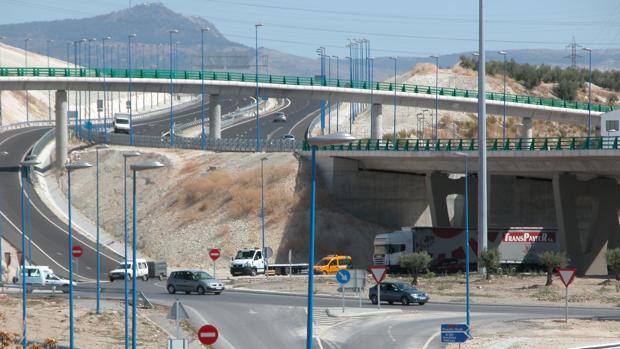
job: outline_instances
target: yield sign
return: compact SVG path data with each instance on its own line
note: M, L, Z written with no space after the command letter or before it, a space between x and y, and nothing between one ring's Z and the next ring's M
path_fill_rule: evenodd
M387 271L387 267L383 266L370 266L369 269L374 279L378 284L382 282L386 275Z
M558 272L561 280L564 284L567 288L574 280L576 272L576 268L557 268L557 272Z

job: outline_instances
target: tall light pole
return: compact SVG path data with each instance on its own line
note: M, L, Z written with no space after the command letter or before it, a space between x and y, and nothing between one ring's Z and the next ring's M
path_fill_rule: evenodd
M506 139L506 77L507 73L506 66L506 60L507 52L503 51L499 51L498 53L503 56L503 119L502 132L503 142L505 145Z
M49 72L50 64L50 46L53 41L53 40L50 39L46 41L47 66ZM52 91L48 90L48 120L51 120L51 92Z
M315 217L316 195L316 152L318 147L334 145L351 142L356 139L349 134L338 133L336 134L321 135L309 138L308 142L312 149L311 174L310 223L308 261L309 268L308 271L308 284L307 307L307 328L306 349L313 349L313 306L314 284L314 264L315 242Z
M438 79L439 61L439 57L435 55L432 55L431 58L435 59L436 70L435 79L435 115L433 123L433 139L436 140L438 139Z
M339 84L339 57L335 55L331 56L336 59L336 73L337 87ZM340 132L339 131L339 102L337 102L336 105L336 133Z
M86 162L78 162L76 163L70 163L64 166L67 170L68 192L68 248L69 270L69 285L70 321L70 348L74 348L74 316L73 293L73 258L72 253L73 245L72 222L72 218L71 211L72 213L71 198L71 172L76 170L88 168L92 167L92 165Z
M352 58L353 57L349 56L344 57L349 60L349 73L350 87L353 88L353 83L352 64ZM349 134L352 134L352 129L353 109L353 103L349 102L350 107L349 122ZM351 52L351 47L349 44L349 48Z
M24 45L25 63L25 67L28 68L28 42L31 41L31 38L27 38L25 39L24 40ZM29 92L30 91L26 90L26 122L29 122Z
M136 271L137 257L137 232L136 234L137 215L136 208L137 210L136 200L137 184L136 180L137 172L147 170L160 168L164 166L162 163L152 160L148 160L130 166L133 173L133 211L132 228L133 232L132 247L132 255L133 259L132 264L132 349L137 349L137 287L136 283L137 275Z
M96 314L100 315L100 278L100 230L99 207L99 150L108 148L108 144L101 144L96 146L96 270L97 277L96 282Z
M259 78L258 73L259 75L258 56L258 28L263 26L262 22L255 24L255 64L256 96L256 152L260 152L261 147L260 146L260 132L259 109L259 104L260 100L259 91Z
M488 243L487 238L487 174L486 139L487 135L486 128L486 112L485 59L484 19L484 0L479 0L479 43L478 82L478 157L478 163L479 167L478 172L478 243L480 247L478 250L478 256L487 250ZM486 271L478 265L479 274L485 275ZM482 260L479 257L478 261Z
M4 271L2 263L2 259L4 258L3 248L2 244L3 240L3 227L1 223L0 225L0 283L4 284ZM3 152L0 152L0 158L8 156L8 152L5 151L1 151ZM0 212L1 210L1 205L0 207ZM0 200L1 204L2 200Z
M4 125L3 124L2 109L2 90L0 90L0 126ZM6 37L4 36L0 36L0 41L2 41L6 39ZM0 52L0 67L2 67L1 54Z
M587 136L588 138L592 136L591 129L591 120L592 98L591 90L592 82L592 49L590 48L583 48L583 50L588 52L589 56L589 78L588 109L588 132Z
M396 102L397 86L396 88L397 80L397 57L390 57L388 58L394 61L394 69L393 98L393 146L396 147L397 145L397 130L396 126L397 120L396 121L397 115L396 111L397 105L396 107Z
M320 72L321 80L320 84L323 85L325 84L324 62L324 58L326 50L324 47L319 47L316 51L316 52L320 57ZM320 115L321 130L321 134L324 134L325 130L325 100L321 99L320 108L321 117Z
M205 72L204 71L204 34L210 30L210 28L201 28L201 149L204 150L206 149L206 143L205 120L205 95L204 76Z
M90 124L89 133L89 140L93 141L92 140L92 127L91 106L91 93L90 89L87 91L88 95L87 101L88 109L87 108L88 116L88 120ZM88 57L87 61L88 67L88 74L86 75L90 76L90 69L92 68L91 59L91 42L96 41L96 38L88 38L87 45L87 51Z
M127 195L127 159L133 157L137 157L143 154L139 152L135 151L123 152L124 162L124 173L123 177L124 179L124 267L124 293L125 331L125 348L127 349L129 345L129 327L128 323L129 319L128 304L128 270L127 266L128 260L128 240Z
M107 96L106 69L106 51L105 42L111 39L110 35L103 38L102 39L103 65L103 85L104 89L103 94L104 116L104 137L106 144L108 141L107 115L112 110L108 105Z
M129 77L128 82L128 97L129 113L130 135L130 145L134 145L134 128L132 118L133 113L132 96L132 84L131 86L132 78L132 69L131 52L132 42L131 44L132 38L136 37L136 33L132 33L128 35L128 73Z
M23 332L22 336L24 349L28 347L27 334L27 299L26 276L26 237L25 228L26 226L25 221L24 192L23 185L21 191L21 213L22 247L22 258L21 262L22 268L22 317L22 324ZM25 180L25 171L32 166L38 165L39 161L32 160L28 160L20 162L21 168L21 177L23 183Z
M469 328L470 324L470 314L471 310L470 303L470 247L469 214L469 207L468 184L468 160L469 154L462 152L455 152L454 155L460 156L464 158L464 181L465 203L465 225L466 235L465 239L466 255L466 322Z
M26 175L23 184L27 189L27 211L26 209L27 221L26 232L28 236L28 251L27 255L28 263L32 265L32 235L31 212L31 195L32 179L31 175L32 171L32 166L25 167ZM36 156L29 155L24 159L27 161L36 160Z
M264 157L260 159L261 161L261 218L261 241L262 251L263 257L265 261L265 275L267 278L268 272L268 264L266 255L265 244L265 225L264 202L264 162L269 159L266 157Z
M170 120L169 124L170 131L169 129L170 145L173 146L174 144L174 130L173 107L173 92L174 94L173 85L173 52L172 39L173 35L180 31L176 29L171 29L173 30L169 30L170 59Z

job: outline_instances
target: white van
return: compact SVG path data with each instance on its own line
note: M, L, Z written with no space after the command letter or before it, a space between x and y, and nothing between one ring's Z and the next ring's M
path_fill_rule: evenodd
M59 288L63 289L69 286L69 280L63 279L59 277L54 274L52 269L47 266L25 266L26 278L25 280L27 285L54 286L61 287ZM20 279L22 276L23 271L20 268L19 272L16 277L16 283L21 283ZM76 283L74 280L73 284L75 287Z
M136 268L136 276L141 279L147 282L149 273L148 265L145 259L136 258L137 263ZM117 279L124 279L125 271L125 264L120 264L118 268L114 269L109 272L109 277L110 283ZM132 280L133 266L133 260L129 260L127 263L127 270L128 280Z
M129 114L117 113L118 114L115 114L113 125L115 134L116 133L125 133L129 134L131 129L130 117Z

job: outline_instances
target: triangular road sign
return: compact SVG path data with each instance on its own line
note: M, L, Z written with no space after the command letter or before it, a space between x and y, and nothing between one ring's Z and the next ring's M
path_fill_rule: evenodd
M370 266L369 269L374 279L377 283L381 283L385 277L387 273L387 267L383 266Z
M173 304L167 317L167 319L174 320L179 320L188 319L189 317L185 309L179 300L176 300Z
M561 280L564 284L567 288L574 280L576 272L576 268L557 268L557 272L558 272Z

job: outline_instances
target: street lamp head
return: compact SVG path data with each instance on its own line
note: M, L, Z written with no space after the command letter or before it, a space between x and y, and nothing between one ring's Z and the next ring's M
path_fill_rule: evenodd
M177 33L180 31L177 29L172 29L168 32L171 34Z
M586 51L590 52L593 50L590 48L585 47L581 49L584 51Z
M27 42L33 40L30 38L25 38L24 41Z
M128 36L130 38L138 36L134 33L130 33Z
M353 142L357 139L350 134L344 133L337 133L333 134L321 135L308 138L308 143L312 146L317 146L317 147L334 145Z
M136 151L126 151L125 153L124 151L122 155L126 158L141 156L142 154L140 152Z
M259 160L264 161L268 160L268 157L264 157Z
M501 55L505 55L508 53L505 51L499 51L498 53Z
M45 41L48 43L51 43L55 41L53 39L49 39Z
M161 162L154 160L147 160L131 165L130 167L132 171L142 171L146 170L157 169L165 166Z
M98 149L108 149L109 147L109 145L107 144L99 144L95 147Z
M102 41L109 40L111 40L111 37L109 36L105 36L107 37L102 38Z
M211 30L209 27L204 27L206 28L201 28L201 32L207 32Z
M88 40L85 38L83 38L79 41L83 42L87 42Z
M90 42L95 41L98 39L94 38L91 38L87 40Z
M257 23L256 22L255 27L261 27L264 25L261 23Z
M68 171L72 171L76 170L89 168L93 166L90 163L81 161L79 161L74 163L69 163L65 165L65 167Z
M479 56L479 53L477 52L473 52L472 55L475 56Z
M438 59L438 56L436 55L432 55L428 57L435 59Z

